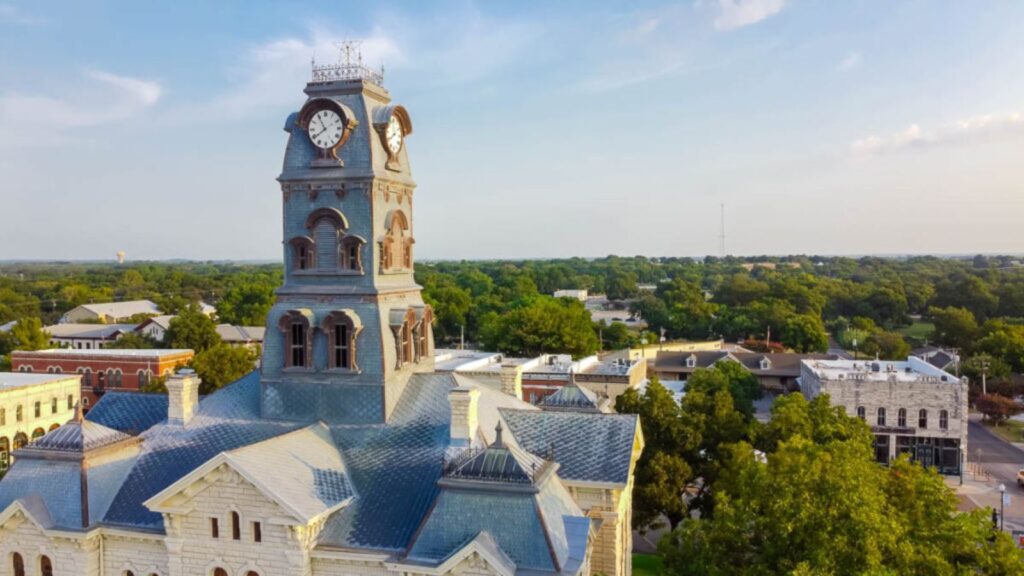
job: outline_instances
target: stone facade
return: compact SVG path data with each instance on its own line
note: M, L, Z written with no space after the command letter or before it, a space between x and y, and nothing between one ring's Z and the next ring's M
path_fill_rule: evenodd
M22 446L67 422L73 417L75 408L80 398L80 377L75 375L0 373L0 475L9 467L12 450Z
M806 360L802 363L801 389L809 399L827 393L833 404L843 406L849 415L862 417L871 427L875 435L876 460L887 463L903 453L946 474L959 474L967 449L968 413L968 386L966 378L960 379L916 357L910 357L906 362L834 360Z

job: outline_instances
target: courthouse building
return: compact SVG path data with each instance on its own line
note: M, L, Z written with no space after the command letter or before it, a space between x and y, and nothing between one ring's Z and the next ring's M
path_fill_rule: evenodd
M828 393L833 404L845 407L848 414L858 416L870 425L875 436L876 459L885 464L901 454L909 454L912 459L946 474L959 474L967 451L968 411L968 386L966 378L960 379L917 357L909 357L907 361L804 360L801 371L801 390L809 398Z
M284 123L288 138L280 182L283 210L285 279L266 321L261 369L199 400L196 375L183 370L167 380L168 396L108 392L86 416L23 447L0 485L0 573L127 576L496 575L587 574L630 575L633 471L644 444L637 416L594 412L588 394L563 397L552 411L522 401L523 373L510 372L500 388L480 384L472 375L434 370L433 314L414 279L413 189L406 139L413 132L409 112L392 102L379 74L355 62L315 67L304 106Z

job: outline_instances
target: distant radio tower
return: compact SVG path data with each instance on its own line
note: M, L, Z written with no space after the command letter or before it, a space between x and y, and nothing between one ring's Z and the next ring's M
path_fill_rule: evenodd
M720 206L720 257L724 258L726 255L726 246L725 223L725 206L723 202Z

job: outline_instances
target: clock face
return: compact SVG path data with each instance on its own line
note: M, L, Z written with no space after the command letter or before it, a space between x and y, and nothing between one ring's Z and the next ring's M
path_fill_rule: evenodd
M308 133L311 140L315 145L322 149L329 149L335 146L341 139L343 131L343 125L341 117L334 111L325 109L315 113L308 123Z
M388 123L386 131L386 140L388 148L392 155L397 155L402 146L403 140L403 131L400 122L396 116L391 116Z

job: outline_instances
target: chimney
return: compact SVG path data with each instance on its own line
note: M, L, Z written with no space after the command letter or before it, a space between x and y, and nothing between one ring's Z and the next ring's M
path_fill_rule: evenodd
M449 390L448 397L451 411L450 434L453 445L467 446L472 444L477 435L478 423L478 408L480 391L474 387L460 386Z
M518 399L522 399L522 374L523 368L521 365L503 364L500 370L501 388L502 392Z
M187 425L193 415L198 404L198 389L201 381L193 369L180 369L166 380L166 386L168 393L168 423Z

